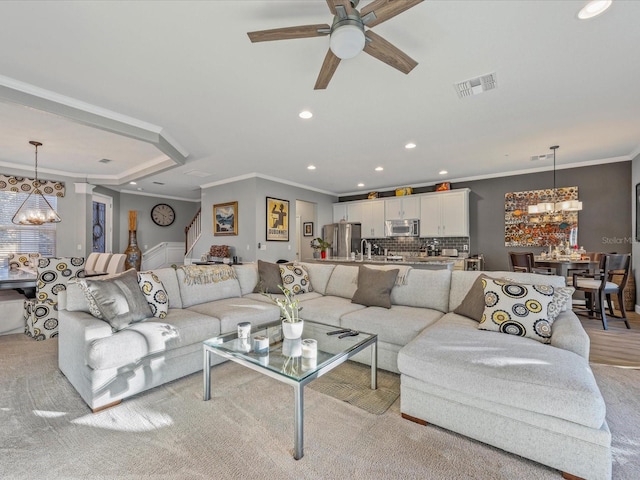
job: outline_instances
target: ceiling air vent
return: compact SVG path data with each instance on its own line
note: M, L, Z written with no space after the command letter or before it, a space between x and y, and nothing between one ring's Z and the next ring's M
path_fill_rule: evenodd
M106 164L112 162L112 160L104 158L100 160L99 159L99 163L103 163Z
M165 183L161 182L154 181L151 183L158 185L165 185Z
M463 98L479 94L489 90L497 88L497 81L496 72L484 75L479 77L460 82L454 85L459 98Z

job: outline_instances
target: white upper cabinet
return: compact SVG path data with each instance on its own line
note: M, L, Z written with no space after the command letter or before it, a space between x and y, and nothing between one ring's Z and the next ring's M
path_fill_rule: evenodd
M337 223L341 221L348 221L348 202L337 203L333 204L333 223Z
M385 217L385 204L384 200L370 200L360 204L362 208L362 221L361 219L362 229L361 234L363 238L379 238L384 237Z
M446 192L441 192L425 194L420 197L420 207L421 211L420 220L420 237L462 237L469 236L469 212L468 205L469 189L460 189Z
M420 196L403 196L383 200L385 203L385 220L391 220L416 219L420 218Z

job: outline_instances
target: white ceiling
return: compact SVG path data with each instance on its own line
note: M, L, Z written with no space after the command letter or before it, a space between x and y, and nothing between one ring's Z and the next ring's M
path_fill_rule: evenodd
M586 21L577 20L576 13L587 1L427 1L372 29L420 63L406 76L365 53L341 63L326 91L312 90L329 44L328 37L251 44L245 32L270 28L332 22L326 1L235 1L37 2L1 1L0 75L159 128L187 155L185 164L168 168L164 151L155 144L107 132L14 103L6 96L0 100L0 166L33 169L33 149L27 142L35 139L45 144L39 151L39 171L84 178L116 188L199 200L200 186L253 174L275 178L327 192L342 194L551 168L550 161L532 162L530 156L549 152L549 146L558 144L557 166L633 159L640 151L640 54L640 2L617 0L605 15ZM458 99L453 83L496 71L499 88L474 97ZM297 118L303 108L315 113L311 121ZM193 170L210 174L204 177L184 175ZM403 148L410 140L418 145L411 151ZM139 176L137 187L127 184ZM107 164L97 162L105 157L113 161Z

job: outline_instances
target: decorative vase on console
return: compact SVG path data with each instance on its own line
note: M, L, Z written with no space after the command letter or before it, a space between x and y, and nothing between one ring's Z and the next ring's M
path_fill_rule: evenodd
M129 211L129 243L127 248L124 253L126 256L125 265L125 269L133 268L140 272L141 266L142 254L137 242L136 222L137 212L135 211Z

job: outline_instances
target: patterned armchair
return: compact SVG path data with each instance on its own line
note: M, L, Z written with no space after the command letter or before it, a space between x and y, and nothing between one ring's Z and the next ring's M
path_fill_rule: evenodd
M9 266L10 270L16 270L19 268L28 268L30 267L34 269L37 267L39 258L41 257L40 253L10 253L8 259L9 257Z
M58 332L58 296L59 292L66 290L66 284L71 278L84 277L84 271L85 259L81 257L62 257L58 258L39 258L37 271L38 275L36 290L36 298L27 300L24 303L25 334L37 340L43 340L57 336Z

